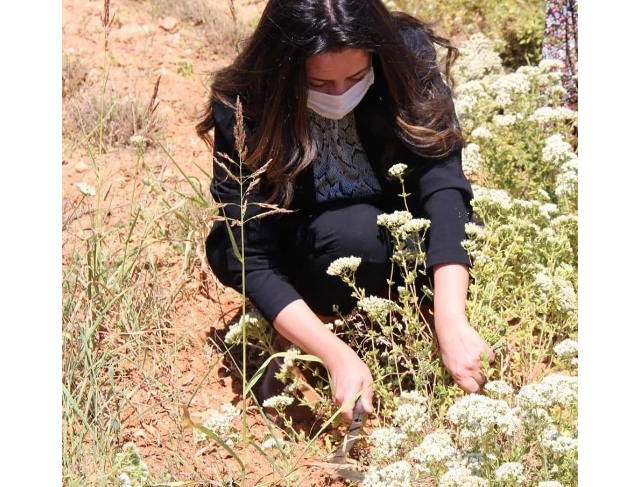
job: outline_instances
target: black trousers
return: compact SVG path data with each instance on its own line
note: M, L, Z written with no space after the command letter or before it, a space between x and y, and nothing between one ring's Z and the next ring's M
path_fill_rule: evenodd
M356 299L351 296L353 290L338 277L328 275L327 270L332 262L341 257L355 256L362 259L355 275L356 286L365 289L367 295L381 295L388 291L392 270L391 257L394 250L392 239L387 229L377 224L377 216L385 212L376 206L366 203L339 204L317 212L303 212L283 216L279 235L279 260L282 264L281 272L288 276L293 286L313 311L319 314L332 315L335 308L345 314L356 306ZM222 250L207 248L207 256L215 275L224 285L232 285L233 281L225 263L226 255ZM419 286L424 283L430 286L426 276L421 276ZM398 284L398 276L393 276L393 280Z

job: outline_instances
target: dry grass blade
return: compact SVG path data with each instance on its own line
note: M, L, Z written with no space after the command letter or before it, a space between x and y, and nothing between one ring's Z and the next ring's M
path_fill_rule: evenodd
M260 178L258 173L257 171L253 173L251 182L246 192L247 194L251 194L255 187L260 184Z
M237 12L234 0L229 0L228 2L229 10L232 19L234 23L234 24L238 22L237 16Z
M223 169L228 176L237 183L240 184L240 178L225 164L221 162L214 156L213 160L216 165ZM221 154L224 159L226 159L233 164L238 164L226 154Z
M291 213L296 210L291 210L279 207L275 205L264 203L254 203L262 208L270 208L269 211L262 212L253 218L263 218L275 214L287 213Z
M105 0L104 3L103 15L102 19L103 25L106 29L110 24L109 18L110 14L110 0Z
M159 76L155 84L153 93L150 100L149 104L147 108L147 116L151 119L155 112L159 104L158 98L159 84L162 76Z
M104 47L105 53L108 49L108 39L112 24L116 14L110 17L110 0L105 0L104 2L103 13L101 17L102 24L104 28Z
M247 152L246 143L246 133L244 127L244 119L243 115L242 104L239 97L237 97L236 104L236 123L234 127L234 135L236 143L236 149L240 157L241 162L245 160Z

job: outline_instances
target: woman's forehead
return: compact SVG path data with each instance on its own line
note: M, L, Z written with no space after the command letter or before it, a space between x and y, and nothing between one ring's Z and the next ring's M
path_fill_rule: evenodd
M308 78L327 80L346 78L350 77L369 67L371 60L371 54L365 50L349 48L340 51L323 53L312 56L306 61L306 73Z

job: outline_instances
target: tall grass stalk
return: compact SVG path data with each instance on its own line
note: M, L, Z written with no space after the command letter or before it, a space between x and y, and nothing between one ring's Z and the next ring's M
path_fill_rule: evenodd
M100 117L98 143L98 154L102 154L103 150L103 127L105 104L105 98L109 74L110 65L109 62L109 52L108 39L113 18L110 18L110 0L104 0L104 4L102 21L103 25L104 33L103 64L103 78L101 94L100 109Z
M225 217L224 222L236 257L240 262L242 271L241 280L241 292L242 296L241 311L242 318L247 315L245 256L245 236L244 227L247 222L246 215L249 204L247 197L259 183L261 174L266 170L267 164L246 178L243 173L245 157L247 153L245 128L241 102L238 97L236 105L236 122L234 130L236 149L239 158L237 163L227 157L229 163L237 166L238 173L236 176L222 161L214 160L215 164L222 168L238 183L239 191L240 221L231 221ZM240 465L242 470L242 484L244 487L246 480L245 467L247 463L247 400L249 391L247 377L247 338L246 327L243 326L242 331L242 432L242 461ZM238 225L240 229L240 242L236 242L231 227L232 223ZM220 210L224 213L225 209L223 205ZM250 183L245 191L245 184ZM229 6L233 6L232 0Z

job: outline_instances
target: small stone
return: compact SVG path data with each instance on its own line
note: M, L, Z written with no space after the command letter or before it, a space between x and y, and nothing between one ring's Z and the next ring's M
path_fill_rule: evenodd
M144 35L144 31L141 25L136 23L129 23L122 26L118 29L113 30L110 35L110 38L121 41L129 41L140 36Z
M75 164L75 170L77 173L81 173L86 171L88 168L88 166L85 162L81 161L80 161Z
M169 16L162 19L159 24L162 29L170 33L174 33L178 31L179 27L179 20L174 17Z
M85 81L90 83L94 83L100 80L102 76L102 72L100 69L96 68L92 68L87 72Z

